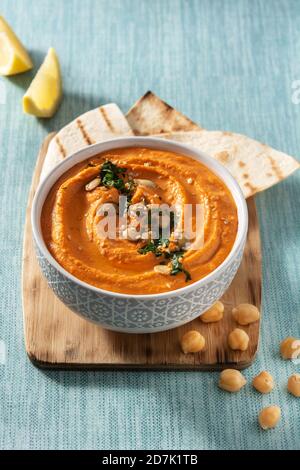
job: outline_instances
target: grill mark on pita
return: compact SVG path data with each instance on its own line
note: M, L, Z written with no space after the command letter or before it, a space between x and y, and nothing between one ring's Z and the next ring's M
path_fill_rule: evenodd
M249 178L249 174L248 173L244 173L243 176L246 180L247 179Z
M269 177L272 177L274 175L270 172L268 172L265 174Z
M81 133L85 141L88 145L91 145L93 143L92 139L91 139L86 131L82 122L79 118L76 121L76 122Z
M161 107L163 110L164 111L169 113L175 110L174 109L171 105L170 105L162 100L161 101Z
M61 142L58 136L55 139L56 142L59 149L59 151L64 159L66 156L66 151Z
M268 158L270 162L272 170L275 174L278 179L281 180L284 178L284 175L283 175L281 170L276 163L276 162L270 155Z
M251 191L255 193L258 189L259 188L257 188L250 183L251 182L247 182L243 185L246 187Z
M149 89L143 96L140 101L146 100L145 99L149 96L153 95L153 94Z
M116 132L113 125L112 124L104 108L102 107L100 107L99 110L102 115L105 122L107 126L113 134L114 133Z
M224 163L228 162L229 158L229 153L226 151L222 151L218 153L217 152L216 157L217 159Z
M245 167L246 165L243 161L239 161L238 164L241 168Z

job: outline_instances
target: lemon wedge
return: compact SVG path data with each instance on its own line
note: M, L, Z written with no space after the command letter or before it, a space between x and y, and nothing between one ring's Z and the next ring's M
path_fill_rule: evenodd
M37 73L23 97L23 108L24 112L39 117L51 117L55 112L59 104L62 94L62 84L59 61L54 48L50 48L42 64Z
M7 23L4 18L0 16L0 75L4 75L7 76L17 74L29 70L34 66L27 52L20 41Z

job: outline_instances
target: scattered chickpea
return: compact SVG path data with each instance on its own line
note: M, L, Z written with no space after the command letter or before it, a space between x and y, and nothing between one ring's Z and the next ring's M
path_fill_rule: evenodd
M232 315L234 319L238 324L243 325L248 325L259 320L260 316L260 313L256 306L250 304L244 303L239 305L232 310Z
M265 430L273 428L275 428L279 421L281 416L281 411L280 407L276 405L272 405L262 409L260 413L258 418L261 428Z
M222 302L221 301L217 301L213 306L200 316L201 321L205 323L217 322L221 320L223 318L224 306Z
M219 386L220 388L229 392L237 392L246 384L246 380L244 376L237 370L233 369L226 369L221 372L219 379Z
M195 330L191 330L184 334L182 338L181 339L181 347L183 351L185 354L190 353L196 353L202 351L205 346L205 339L199 332Z
M233 350L238 350L243 351L247 350L249 342L249 337L247 333L243 330L238 328L236 328L229 334L228 339L228 343L229 347Z
M281 342L280 346L280 350L281 356L285 359L296 359L300 354L300 340L293 337L287 337Z
M300 397L300 374L294 373L289 377L287 387L289 392L295 396L296 397Z
M274 381L272 376L269 372L265 371L263 371L255 377L254 378L252 382L253 387L258 391L264 394L268 393L272 391L274 387Z

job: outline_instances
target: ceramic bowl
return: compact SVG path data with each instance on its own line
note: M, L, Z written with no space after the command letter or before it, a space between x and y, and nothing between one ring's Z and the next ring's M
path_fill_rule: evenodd
M188 146L162 139L146 137L124 137L89 146L77 152L62 162L40 183L34 198L31 217L34 242L40 267L52 290L67 307L87 320L94 322L105 328L126 333L153 333L177 327L192 320L208 309L212 304L222 296L232 281L241 262L246 239L248 224L248 215L246 202L238 184L226 169L219 163L207 155ZM49 252L42 237L40 218L44 202L51 188L60 176L76 164L102 152L125 147L144 147L174 152L193 158L204 164L224 182L230 191L236 203L238 212L238 230L235 242L230 253L223 263L206 277L180 289L164 293L145 295L131 295L107 291L88 284L76 278L59 265Z

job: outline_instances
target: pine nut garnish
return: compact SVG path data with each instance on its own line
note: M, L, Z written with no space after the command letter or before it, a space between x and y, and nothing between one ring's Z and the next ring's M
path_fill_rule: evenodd
M95 189L95 188L99 186L101 181L99 177L96 177L96 178L92 180L92 181L85 185L85 190L87 191L91 191Z
M192 184L193 182L193 180L190 176L187 180L188 185L189 184Z
M158 273L163 274L169 275L170 273L170 268L168 266L164 265L157 265L153 267L154 271Z
M156 185L153 181L146 179L135 179L134 182L139 185L147 187L155 188L156 186Z

